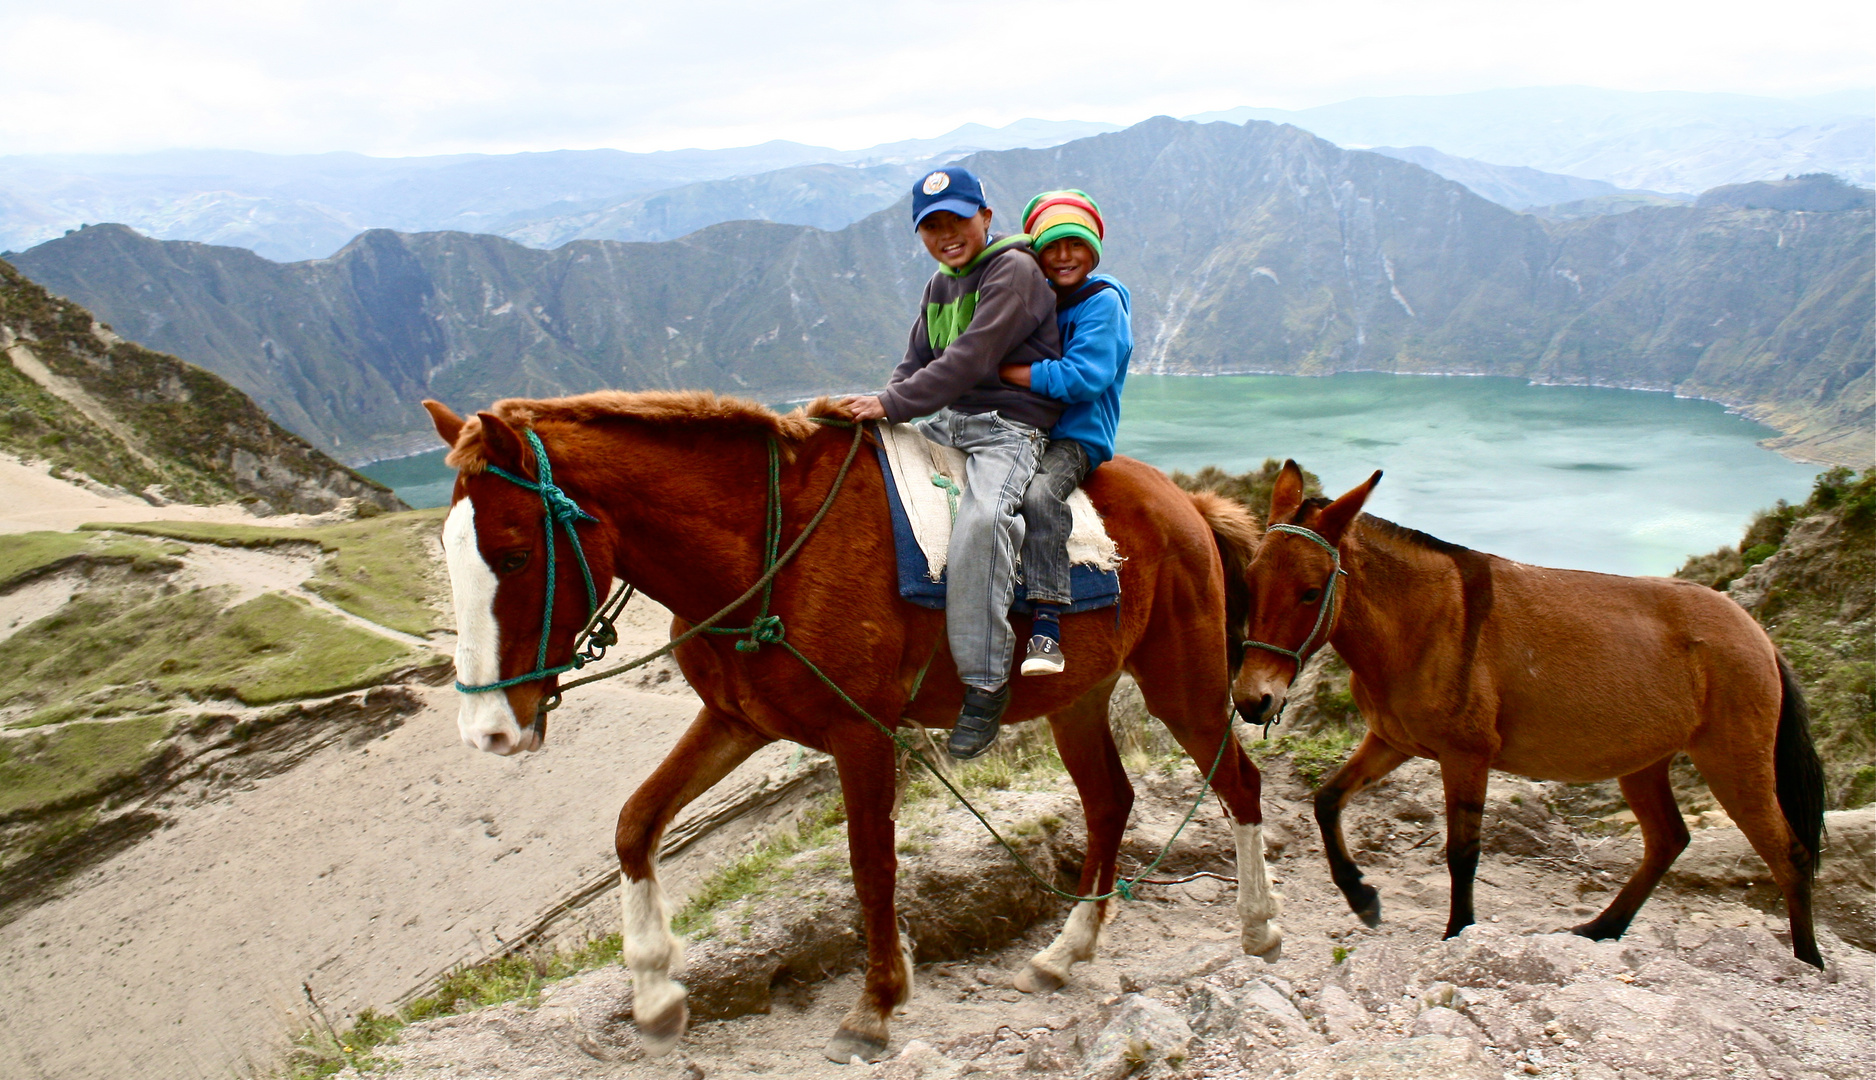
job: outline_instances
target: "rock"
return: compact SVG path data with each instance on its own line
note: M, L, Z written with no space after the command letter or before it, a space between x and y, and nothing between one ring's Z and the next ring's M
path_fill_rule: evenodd
M1330 978L1350 993L1368 1009L1384 1009L1398 1000L1413 976L1416 968L1415 957L1381 941L1368 941L1351 949L1347 959L1335 967Z
M1585 1054L1617 1070L1635 1069L1651 1078L1677 1080L1735 1072L1724 1055L1746 1053L1757 1059L1761 1068L1774 1074L1796 1074L1802 1068L1751 1022L1764 1012L1757 1006L1739 1009L1740 999L1706 994L1691 999L1612 980L1578 983L1549 994L1533 1004L1532 1014L1536 1020L1554 1023L1561 1032L1580 1043Z
M1370 1015L1350 993L1338 984L1330 983L1324 986L1317 1000L1323 1031L1333 1043L1353 1038L1357 1031L1366 1026Z
M1814 906L1817 921L1861 949L1876 949L1876 805L1825 814L1826 842L1815 885ZM1681 891L1722 894L1768 912L1783 913L1783 897L1771 881L1769 871L1737 828L1720 827L1699 830L1663 879L1663 886Z
M1251 1037L1253 1041L1284 1047L1321 1042L1303 1015L1280 989L1265 980L1252 980L1235 992L1203 982L1188 997L1185 1008L1193 1029L1199 1035L1211 1038L1239 1034Z
M895 1057L873 1065L868 1076L874 1080L953 1080L965 1071L965 1065L948 1057L926 1042L912 1039Z
M1437 1035L1449 1038L1464 1038L1481 1045L1487 1041L1484 1031L1477 1025L1455 1010L1441 1005L1422 1010L1414 1019L1412 1034L1416 1036Z
M1084 1080L1120 1080L1137 1072L1148 1071L1157 1063L1177 1066L1189 1056L1194 1033L1183 1017L1169 1006L1138 994L1128 994L1121 999L1108 1023L1098 1035L1088 1052L1083 1071Z
M1522 935L1488 925L1472 925L1456 937L1442 943L1443 957L1434 964L1434 977L1460 986L1497 987L1536 984L1562 985L1581 970L1624 970L1628 965L1622 960L1623 946L1618 942L1595 942L1570 934Z
M1320 1058L1291 1075L1291 1080L1500 1080L1501 1071L1484 1060L1477 1046L1467 1039L1428 1035L1420 1035L1403 1041L1384 1043L1361 1041L1341 1042L1321 1053Z

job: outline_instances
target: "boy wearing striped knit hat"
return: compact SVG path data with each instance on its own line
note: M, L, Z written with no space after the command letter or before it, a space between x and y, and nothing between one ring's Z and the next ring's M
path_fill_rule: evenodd
M1094 469L1113 456L1122 390L1133 345L1128 290L1112 276L1093 273L1101 258L1105 224L1097 204L1083 191L1071 189L1041 193L1024 210L1024 227L1057 300L1056 315L1063 351L1061 358L1002 368L1002 379L1067 404L1049 433L1049 442L1022 500L1026 532L1022 553L1023 575L1035 621L1021 671L1025 675L1057 674L1065 668L1059 617L1071 601L1067 545L1072 524L1066 500Z

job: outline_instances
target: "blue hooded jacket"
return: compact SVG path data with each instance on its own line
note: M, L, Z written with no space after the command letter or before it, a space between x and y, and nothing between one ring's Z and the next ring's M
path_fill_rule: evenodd
M1093 274L1088 281L1103 281L1112 285L1057 313L1064 353L1060 360L1038 360L1030 366L1031 388L1044 396L1069 403L1050 433L1051 439L1074 439L1086 447L1092 468L1112 458L1120 410L1120 399L1133 346L1130 293L1109 275Z

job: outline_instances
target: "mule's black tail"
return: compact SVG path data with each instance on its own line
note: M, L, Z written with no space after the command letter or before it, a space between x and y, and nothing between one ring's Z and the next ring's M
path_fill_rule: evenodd
M1802 692L1786 659L1780 654L1777 659L1781 679L1782 699L1774 753L1776 797L1789 827L1808 857L1800 861L1800 870L1807 885L1815 875L1821 843L1825 797L1823 768L1811 737L1808 711Z

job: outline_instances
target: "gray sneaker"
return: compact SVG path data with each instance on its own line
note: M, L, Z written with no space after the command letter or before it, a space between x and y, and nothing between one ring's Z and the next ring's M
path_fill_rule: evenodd
M1026 656L1020 668L1022 675L1049 675L1061 673L1065 667L1065 658L1059 642L1055 639L1044 635L1035 635L1029 639Z

